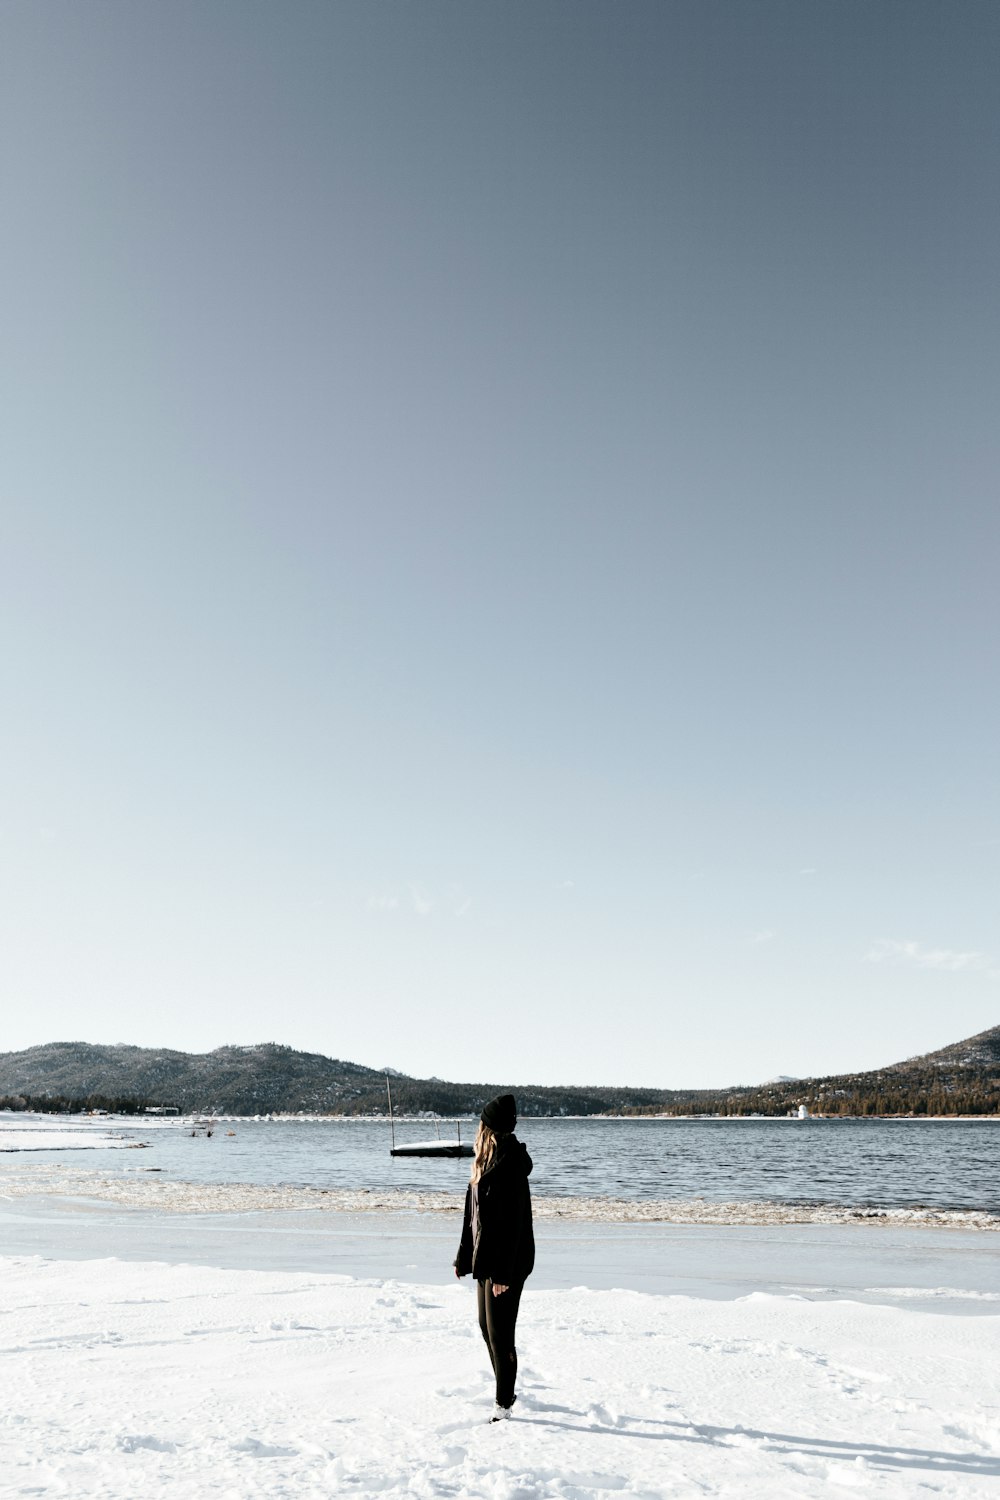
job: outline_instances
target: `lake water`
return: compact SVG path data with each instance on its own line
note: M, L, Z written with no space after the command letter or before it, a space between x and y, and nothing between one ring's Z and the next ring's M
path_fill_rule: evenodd
M517 1132L535 1159L532 1188L535 1195L834 1205L851 1208L977 1210L1000 1214L1000 1121L812 1120L676 1120L522 1119ZM102 1150L31 1153L33 1157L116 1174L156 1168L177 1182L462 1192L468 1178L469 1160L391 1158L387 1123L369 1120L308 1122L239 1120L217 1124L211 1138L179 1123L147 1129L116 1121L114 1127L150 1144L142 1153ZM436 1125L417 1121L396 1123L397 1142L434 1137ZM462 1138L471 1139L475 1122L465 1121ZM441 1124L441 1135L454 1136L454 1125Z

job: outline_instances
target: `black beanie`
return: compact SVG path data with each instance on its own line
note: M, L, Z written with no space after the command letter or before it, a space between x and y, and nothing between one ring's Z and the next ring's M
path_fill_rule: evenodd
M516 1101L512 1094L496 1096L484 1106L481 1115L481 1121L497 1134L513 1132L517 1122Z

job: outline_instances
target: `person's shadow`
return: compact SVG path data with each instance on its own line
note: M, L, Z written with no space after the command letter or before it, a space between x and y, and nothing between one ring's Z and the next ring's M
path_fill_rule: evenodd
M727 1427L669 1419L654 1419L619 1415L613 1423L586 1422L587 1412L530 1398L524 1401L525 1413L534 1423L575 1432L650 1440L728 1446L729 1439L748 1439L762 1443L768 1452L793 1456L851 1461L859 1458L874 1467L891 1470L916 1469L963 1474L979 1477L1000 1476L1000 1456L983 1455L869 1442L864 1440L848 1441L767 1431L743 1427ZM538 1413L554 1413L583 1420L569 1421Z

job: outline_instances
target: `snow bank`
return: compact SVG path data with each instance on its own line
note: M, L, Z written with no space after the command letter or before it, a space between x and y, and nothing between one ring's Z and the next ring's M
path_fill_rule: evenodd
M106 1128L99 1131L85 1128L71 1129L32 1126L28 1127L0 1128L0 1152L8 1153L74 1149L117 1148L136 1147L139 1143L106 1132Z
M12 1196L46 1195L93 1198L131 1207L188 1213L258 1212L320 1210L349 1213L406 1211L458 1214L463 1196L457 1192L324 1188L234 1183L189 1183L159 1175L156 1168L137 1168L124 1175L111 1175L83 1168L18 1163L3 1171L2 1190ZM1000 1231L1000 1215L985 1211L920 1208L875 1209L822 1205L795 1205L760 1202L714 1202L701 1199L675 1200L534 1196L533 1207L536 1218L597 1223L722 1225L861 1224L899 1228L922 1227Z
M468 1282L441 1288L324 1275L224 1270L119 1261L56 1262L10 1257L0 1261L6 1291L0 1371L5 1396L0 1425L0 1465L5 1493L154 1500L203 1496L311 1500L335 1494L514 1500L737 1496L744 1500L827 1500L844 1489L908 1500L922 1491L970 1499L1000 1494L1000 1393L995 1356L1000 1320L759 1295L728 1303L588 1290L525 1292L519 1331L521 1375L514 1421L488 1426L492 1395Z

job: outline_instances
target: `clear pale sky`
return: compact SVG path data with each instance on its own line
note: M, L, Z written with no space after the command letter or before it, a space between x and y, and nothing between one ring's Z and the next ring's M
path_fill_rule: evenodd
M270 1039L368 1064L457 1079L711 1085L882 1064L1000 1023L998 734L1000 5L956 0L406 3L7 0L0 12L3 334L0 572L0 1051L68 1038L192 1049Z

